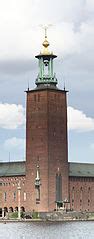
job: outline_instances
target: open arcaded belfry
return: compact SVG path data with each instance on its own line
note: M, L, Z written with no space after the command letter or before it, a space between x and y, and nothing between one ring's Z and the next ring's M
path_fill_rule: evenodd
M18 212L23 211L29 212L33 211L44 212L49 212L60 208L63 210L88 211L94 211L94 164L68 163L68 152L67 129L67 91L64 89L58 89L56 76L54 72L53 64L54 60L57 56L49 51L49 43L47 38L47 34L45 29L45 38L43 44L43 50L36 57L39 64L39 68L38 75L35 82L37 86L32 90L28 89L26 92L27 96L26 111L26 162L16 162L0 163L0 216L4 217L7 212L18 211Z

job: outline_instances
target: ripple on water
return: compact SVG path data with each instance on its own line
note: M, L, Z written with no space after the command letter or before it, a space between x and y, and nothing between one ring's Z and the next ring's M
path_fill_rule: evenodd
M45 222L28 222L24 223L24 222L22 223L9 223L3 224L5 223L0 223L0 239L94 239L94 222L56 222L58 223L52 222L51 223Z

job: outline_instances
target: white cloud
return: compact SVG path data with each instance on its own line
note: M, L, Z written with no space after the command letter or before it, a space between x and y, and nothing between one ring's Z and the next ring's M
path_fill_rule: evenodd
M87 50L87 46L92 42L94 45L94 40L92 40L91 35L94 36L94 32L93 23L88 22L90 17L89 12L94 11L93 4L94 0L81 0L77 1L73 0L58 0L60 1L49 0L45 2L45 0L13 0L3 0L0 4L0 31L1 35L0 40L0 59L25 58L32 58L32 54L34 55L35 53L40 51L40 46L43 39L43 34L41 35L42 30L40 28L38 29L39 24L51 23L55 26L50 30L49 28L49 38L55 48L53 48L64 54L68 54L79 51L79 48ZM75 24L82 25L86 22L87 29L90 28L90 24L92 24L92 32L86 32L84 28L79 29L78 34L75 30ZM50 10L54 7L54 11Z
M94 149L94 143L92 143L91 145L90 143L90 147L93 151Z
M25 125L25 110L23 106L22 105L10 104L4 103L6 104L0 103L0 128L9 129L16 129L24 125ZM81 111L70 106L69 105L67 112L68 110L68 129L70 130L85 131L90 131L94 130L94 119L90 117L88 117ZM16 147L16 138L14 138L13 143L11 140L11 144L12 146L12 142ZM20 141L17 141L18 142L20 143ZM10 144L10 141L9 142Z
M83 131L85 132L94 130L94 119L86 116L82 111L75 109L74 108L69 106L68 109L68 129L71 130L76 130L80 132L84 132Z
M0 103L0 127L6 129L17 129L19 127L23 126L25 122L25 110L22 105L11 104L5 103L6 104Z
M25 146L25 139L21 138L11 137L13 138L10 138L6 140L5 141L3 147L4 145L4 149L9 151L14 150L24 150Z

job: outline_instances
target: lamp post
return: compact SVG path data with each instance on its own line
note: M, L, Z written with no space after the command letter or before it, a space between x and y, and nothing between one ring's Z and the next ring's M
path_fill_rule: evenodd
M21 212L20 208L21 196L21 189L20 182L19 180L17 189L18 191L18 218L20 221L21 217Z

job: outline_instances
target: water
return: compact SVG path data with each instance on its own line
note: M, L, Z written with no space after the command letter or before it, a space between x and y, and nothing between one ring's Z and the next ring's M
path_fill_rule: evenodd
M5 223L0 223L0 239L94 239L94 222L65 222L51 223L35 222L27 222L25 223L9 223L3 224Z

